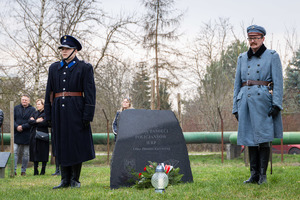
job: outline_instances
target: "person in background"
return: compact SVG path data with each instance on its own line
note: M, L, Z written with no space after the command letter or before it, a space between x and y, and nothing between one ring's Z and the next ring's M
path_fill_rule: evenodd
M3 111L0 109L0 131L2 126L3 125L4 117Z
M74 36L66 35L60 38L61 45L58 47L61 51L62 61L53 63L49 68L45 99L45 109L46 119L51 126L55 145L55 155L61 167L61 183L52 189L64 188L68 187L77 188L81 187L79 180L81 172L82 163L95 158L95 154L91 128L90 123L93 119L95 110L96 92L93 69L92 65L78 59L76 55L82 48L80 43Z
M35 138L36 134L36 131L41 131L49 134L48 129L48 124L45 118L44 107L44 99L37 99L36 101L36 105L37 111L34 112L31 116L28 122L32 127L31 126L30 145L30 161L35 163L34 164L34 175L39 175L38 166L39 162L42 162L42 168L40 174L41 175L45 175L46 165L49 159L49 140L47 141L42 140L38 139Z
M248 39L250 46L249 50L241 54L238 59L234 85L233 106L232 112L238 121L238 131L237 144L248 146L249 151L250 169L251 177L243 183L253 183L262 184L267 182L266 170L267 170L270 152L270 143L275 138L283 138L283 129L281 116L283 92L283 84L282 67L279 55L273 50L267 49L263 43L265 39L266 31L262 26L252 25L247 28Z
M4 119L4 115L2 110L0 108L0 134L1 132L3 127L2 127ZM0 139L3 140L3 138ZM1 136L2 138L2 135Z
M112 124L112 128L115 138L115 142L117 138L118 126L118 119L121 112L127 109L133 109L131 102L131 99L129 98L124 98L122 102L121 101L121 106L120 110L117 111L115 118Z
M30 105L30 97L27 95L22 95L21 100L21 104L15 106L14 111L14 149L15 167L14 172L15 170L15 175L17 175L16 171L17 169L17 165L19 157L18 156L19 152L23 152L22 157L21 156L22 162L21 175L24 176L26 175L26 171L29 159L29 150L30 132L31 126L28 122L29 119L32 114L35 110L35 108Z

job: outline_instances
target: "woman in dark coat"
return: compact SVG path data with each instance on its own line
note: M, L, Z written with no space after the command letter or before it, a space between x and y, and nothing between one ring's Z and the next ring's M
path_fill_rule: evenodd
M29 120L29 124L32 125L30 139L30 161L34 162L34 175L38 175L39 174L38 167L38 163L42 161L42 169L40 175L44 175L45 173L46 165L48 161L49 157L49 141L40 140L35 138L36 132L38 130L49 134L48 129L48 124L45 119L44 106L44 100L39 98L36 102L37 111L34 112L31 116Z
M112 129L115 137L115 141L116 141L118 129L118 119L121 112L127 109L133 109L132 105L131 104L131 99L129 98L124 98L121 104L121 106L120 110L117 111L115 118L112 124Z

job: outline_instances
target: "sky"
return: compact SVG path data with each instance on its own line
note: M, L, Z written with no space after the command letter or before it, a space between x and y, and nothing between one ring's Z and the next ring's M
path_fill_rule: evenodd
M296 47L295 51L299 48L300 32L300 0L254 0L250 1L242 0L176 0L175 8L185 11L184 19L181 23L181 32L184 33L184 37L192 41L199 31L201 26L211 20L212 22L221 18L229 18L229 22L233 25L236 32L242 38L246 38L246 31L241 28L245 29L252 24L256 24L264 27L267 32L265 43L266 47L276 50L282 58L283 67L287 66L288 61L291 59L292 55L290 51L286 52L286 40L287 32L292 33L293 28L298 36L298 42L292 44ZM141 13L144 9L141 4L141 0L104 0L102 3L103 10L109 13L117 15L121 12L134 12ZM173 101L173 105L177 105Z
M181 27L179 32L184 34L183 37L191 42L196 36L203 24L209 22L209 20L214 21L220 18L229 18L230 23L234 26L234 30L243 38L246 38L245 31L240 27L244 27L244 29L251 24L255 24L263 26L267 32L265 43L267 48L271 48L276 50L282 58L283 66L286 66L286 64L292 55L290 52L284 52L285 46L285 38L287 35L287 31L291 33L294 28L298 37L298 42L293 44L296 48L300 48L300 0L254 0L250 1L242 0L175 0L175 8L185 12ZM109 14L117 15L121 13L135 12L141 14L142 14L144 9L141 4L141 0L100 0L102 9ZM3 1L0 0L0 8ZM290 56L288 59L286 55Z
M185 15L181 25L181 30L187 38L190 36L195 36L199 31L202 25L210 20L214 21L221 17L224 18L229 18L230 22L234 25L235 29L243 34L241 29L242 23L245 28L252 24L262 25L267 30L266 42L272 38L273 44L273 49L278 48L278 45L281 45L288 30L290 33L292 29L296 29L299 36L300 30L300 0L251 0L253 1L240 0L177 0L175 6L179 10L185 11ZM141 0L104 0L102 3L103 9L107 12L117 14L121 11L133 11L140 12L143 8L141 5Z

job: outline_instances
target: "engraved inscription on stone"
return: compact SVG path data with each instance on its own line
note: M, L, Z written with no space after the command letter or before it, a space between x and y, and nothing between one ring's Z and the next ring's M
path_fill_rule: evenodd
M134 139L134 144L132 148L133 151L169 151L172 149L171 148L166 146L162 147L157 147L158 145L167 144L166 140L168 139L169 130L164 128L162 129L153 129L147 130L147 131L135 136Z

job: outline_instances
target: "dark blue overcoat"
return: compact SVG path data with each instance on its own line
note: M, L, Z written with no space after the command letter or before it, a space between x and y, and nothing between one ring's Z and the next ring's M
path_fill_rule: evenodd
M32 114L35 110L35 108L30 105L29 106L25 108L20 104L14 107L14 143L18 144L22 144L29 145L30 139L30 132L31 126L28 122L29 119ZM21 124L23 131L18 133L17 128Z
M95 108L95 100L96 94L93 69L91 65L80 60L76 57L66 66L62 66L61 62L56 62L51 65L49 69L45 100L45 105L46 121L51 120L52 126L52 130L55 146L55 154L59 163L63 166L71 166L95 158L95 154L92 136L91 127L84 126L83 120L92 121L93 119ZM53 91L53 94L63 92L83 92L83 96L71 96L52 98L51 94ZM51 104L51 99L53 99L53 103Z

